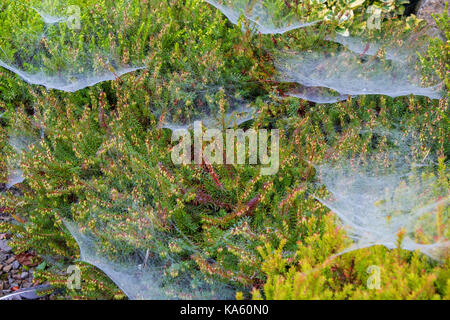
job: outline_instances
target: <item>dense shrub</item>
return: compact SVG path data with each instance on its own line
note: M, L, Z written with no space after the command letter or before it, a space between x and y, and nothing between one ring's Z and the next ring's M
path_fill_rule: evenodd
M77 245L63 224L63 219L73 219L100 239L107 254L113 259L150 250L154 257L171 255L176 262L165 266L166 283L176 280L180 273L196 273L230 284L236 290L238 298L297 299L309 298L350 299L383 298L449 299L448 260L439 264L420 254L377 247L363 249L332 259L328 258L345 248L350 242L330 211L311 196L316 193L324 194L327 190L317 189L314 164L334 154L348 155L375 151L386 146L373 144L372 137L360 134L361 128L383 127L417 133L417 139L426 146L416 157L428 155L445 159L448 155L448 108L446 98L438 101L422 97L404 97L364 96L329 105L316 104L283 95L289 84L280 85L268 79L274 72L271 55L276 47L303 48L323 42L325 26L297 30L285 35L259 36L231 25L219 11L199 0L137 1L128 9L142 22L139 31L132 28L121 35L126 39L119 51L127 50L146 63L147 68L71 94L25 84L12 73L0 69L0 109L6 111L1 119L0 150L5 157L0 158L1 180L7 181L7 161L17 161L18 156L7 142L11 136L26 136L36 142L20 155L20 163L26 180L15 188L21 192L0 193L0 206L12 211L18 222L12 225L0 224L0 229L12 231L16 253L33 248L48 262L49 268L35 275L65 289L65 268L76 260L79 253ZM281 130L280 169L276 175L262 176L259 172L260 166L173 165L171 158L171 131L160 126L165 116L175 123L186 117L199 118L193 105L209 102L222 120L235 99L249 101L258 112L253 120L241 124L241 128L277 128ZM83 283L81 291L63 292L77 298L124 298L123 294L99 270L81 262L75 262L82 266ZM367 290L367 268L372 265L380 266L382 284L379 290ZM441 58L448 72L448 62L441 51L445 44L434 42L426 61L429 69ZM13 22L0 17L0 29L8 30ZM441 180L448 184L444 160L441 160ZM95 8L108 11L107 1L95 1ZM403 1L381 1L397 8ZM18 9L17 20L24 19ZM173 112L178 108L187 114Z

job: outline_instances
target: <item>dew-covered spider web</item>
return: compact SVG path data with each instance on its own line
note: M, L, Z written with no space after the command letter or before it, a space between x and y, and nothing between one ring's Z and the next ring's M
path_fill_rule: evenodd
M199 271L192 265L194 256L207 258L204 253L199 251L196 245L190 241L183 232L160 212L147 204L144 196L138 199L137 194L125 195L115 194L120 198L108 205L106 201L100 200L96 206L90 208L88 217L78 218L79 222L74 219L64 220L64 224L76 241L80 249L80 260L95 266L107 274L130 299L231 299L234 295L233 288ZM90 221L87 225L82 221Z
M106 180L106 172L111 169L107 166L101 168L105 173L105 179L94 177L84 180L87 199L81 199L72 205L70 212L61 212L64 225L76 241L80 249L80 260L92 265L103 271L130 299L233 299L235 292L230 285L208 274L201 272L193 257L206 261L212 257L192 240L193 232L187 233L186 228L178 225L170 218L170 214L158 205L161 200L161 191L156 190L145 192L141 191L159 187L153 174L161 172L161 168L152 166L135 168L140 171L138 180L135 175L128 179L128 174L108 173L112 180ZM9 134L9 143L11 151L6 162L10 175L7 188L24 180L22 171L15 173L14 169L22 170L26 173L29 162L37 148L46 148L45 132L35 129L40 127L36 122L30 131L29 122L22 122L20 117L15 117L14 127ZM111 166L119 167L122 173L130 166L129 162L123 163L123 140L118 136L106 140L99 150ZM149 161L149 155L143 155L144 162Z
M338 101L344 96L375 95L385 95L393 97L412 95L426 96L432 99L440 99L442 95L442 81L434 76L428 83L424 83L422 71L418 62L418 53L422 53L426 50L428 43L423 31L419 30L405 34L392 31L388 29L362 35L358 34L346 36L338 34L326 36L322 43L300 51L280 51L274 61L278 72L276 77L278 81L296 83L301 86L303 92L290 94L310 101L322 103L330 103Z
M42 19L46 24L55 24L68 21L70 17L70 14L75 13L79 10L75 6L71 6L71 2L62 0L54 1L56 0L43 0L39 1L30 1L30 7L38 13Z
M159 119L159 126L173 130L193 128L194 122L200 121L205 128L215 128L219 129L223 127L227 128L239 125L254 118L255 109L249 101L239 93L239 90L232 84L219 81L218 84L206 84L196 81L194 77L190 79L165 80L158 83L158 86L164 88L165 95L166 99L157 105L152 105L153 114Z
M111 256L108 252L108 244L102 243L100 239L84 231L74 222L64 221L65 225L76 241L80 249L80 260L96 267L104 272L123 292L129 299L138 300L185 299L231 299L234 292L231 288L203 277L192 270L188 271L181 260L177 260L173 257L157 257L145 250ZM167 249L171 241L167 238ZM118 252L116 243L114 251ZM175 279L169 282L167 278Z
M206 0L204 1L212 5L222 12L233 24L238 24L240 17L243 16L247 21L252 29L256 29L260 34L281 34L296 29L312 25L316 23L306 12L300 17L295 10L283 1L275 0Z
M2 27L12 32L0 35L0 66L16 74L25 81L33 85L41 85L49 89L55 89L70 92L74 92L101 82L116 79L127 73L141 69L144 65L141 52L131 50L134 45L131 40L127 43L122 39L129 39L138 27L139 13L129 19L135 23L122 23L124 17L119 12L126 12L126 8L131 0L116 1L107 5L101 10L94 6L92 1L82 1L76 2L81 6L73 5L69 1L55 0L38 0L23 2L12 0L6 0L1 4L0 21Z
M6 188L9 189L17 184L21 183L25 180L23 172L21 168L21 164L20 159L22 153L28 151L30 146L35 143L36 143L37 139L35 137L24 135L19 132L17 132L10 135L9 140L9 144L14 151L14 153L7 157L8 175L8 179L6 184Z
M333 103L346 100L349 97L346 95L340 94L337 92L327 88L319 87L311 87L303 86L298 84L295 88L288 92L287 95L316 103L324 104Z
M395 41L385 41L386 43L376 41L378 40L366 39L360 36L344 36L340 34L337 34L333 37L326 37L326 40L338 43L355 53L361 55L375 56L380 55L384 56L385 59L400 62L408 60L411 55L414 54L414 49L421 49L416 46L411 48L411 43L413 39L409 41L398 39L400 42L396 45Z
M280 74L280 81L297 83L307 87L319 87L331 89L342 95L359 96L357 95L379 94L394 97L410 95L423 95L437 100L441 97L438 86L426 87L421 87L421 76L415 72L411 65L389 61L384 61L374 57L362 57L350 51L343 49L332 52L321 51L311 52L300 52L288 54L278 60L277 67Z
M75 2L60 0L35 0L24 3L13 0L7 0L2 6L0 13L0 24L14 25L13 32L0 35L0 66L14 73L27 83L68 92L74 92L110 80L115 80L128 73L143 69L149 62L151 48L144 48L147 41L138 37L145 33L141 26L150 25L158 31L158 24L153 22L157 17L152 16L152 7L148 4L143 4L136 0L123 0L98 4L91 0L82 0ZM193 73L174 74L170 79L148 77L149 86L153 86L154 90L163 90L162 99L152 99L159 102L148 101L147 103L162 127L171 129L186 128L192 125L194 121L202 121L205 127L217 127L238 125L253 118L254 111L245 97L240 96L235 85L221 79L209 79L205 82ZM141 6L143 10L129 10Z
M373 138L390 147L375 153L357 155L351 158L329 160L317 166L318 178L329 193L329 197L315 197L323 204L335 213L346 230L355 243L339 254L375 245L383 245L390 249L397 248L399 233L404 232L404 237L400 248L411 251L418 250L432 258L438 260L448 254L450 230L449 225L450 202L449 185L449 174L426 153L419 152L420 148L414 137L403 132L379 130L364 133L370 134Z

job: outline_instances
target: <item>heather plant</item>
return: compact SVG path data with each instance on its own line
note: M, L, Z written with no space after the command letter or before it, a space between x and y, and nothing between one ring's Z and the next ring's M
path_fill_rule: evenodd
M327 189L318 185L317 164L342 157L386 151L393 146L361 131L371 131L381 127L414 135L416 158L441 159L439 171L427 173L442 186L449 185L445 160L448 155L447 101L411 95L396 98L380 95L345 96L337 103L317 104L286 94L296 85L276 81L276 54L285 49L307 50L315 46L338 47L324 39L336 26L322 23L276 35L261 35L231 24L218 10L202 1L119 1L114 9L110 2L75 2L81 9L81 31L72 30L59 23L49 26L49 32L67 36L66 42L53 42L66 63L72 50L88 53L92 50L106 51L125 64L145 67L70 93L24 83L14 72L0 70L1 150L1 181L8 182L10 160L20 164L24 180L0 195L0 207L14 215L16 223L0 225L0 229L12 232L15 253L33 249L48 263L48 268L36 272L35 276L61 289L61 296L83 299L102 298L227 298L236 296L240 298L329 298L340 299L395 298L448 299L448 259L439 263L419 253L402 250L400 232L398 249L389 250L379 245L336 256L352 244L347 232L333 213L315 198L329 195ZM173 164L171 130L180 126L189 130L193 121L208 119L221 129L280 129L280 166L277 175L260 175L260 165ZM35 9L8 6L1 23L2 30L15 24L47 28ZM9 59L32 52L16 51L25 36L5 34L0 43ZM73 264L80 266L82 278L81 289L67 289L67 267ZM444 230L441 237L448 238L448 208L439 208L438 230ZM27 137L33 142L19 153L10 142L12 137ZM45 70L54 70L55 61L39 55L32 61L46 61ZM380 289L368 289L366 280L375 281L379 270ZM414 19L396 25L418 28ZM230 121L240 113L244 114L242 121ZM30 73L38 63L23 67Z
M441 82L441 86L447 89L447 94L450 87L448 73L449 75L449 43L450 29L448 13L448 3L447 3L444 11L441 15L433 16L441 33L441 38L435 37L430 40L430 44L426 52L420 55L420 60L423 67L424 82L431 82L437 78Z

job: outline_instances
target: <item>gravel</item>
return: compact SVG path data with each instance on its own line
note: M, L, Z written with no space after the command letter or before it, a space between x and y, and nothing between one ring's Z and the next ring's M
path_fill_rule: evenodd
M11 247L8 246L8 244L7 240L3 239L1 240L0 241L0 251L4 252L5 253L10 253L12 251Z
M10 249L6 250L5 251L3 246L0 250L0 297L10 294L18 290L30 288L39 284L33 282L33 274L34 268L28 268L22 265L17 261L15 256Z
M31 299L30 296L34 299L48 299L48 297L38 297L29 292L23 294L22 292L35 287L42 287L39 282L38 282L33 279L33 274L35 267L22 266L19 261L16 260L16 256L11 248L8 244L9 239L12 235L8 233L0 233L0 298L14 293L18 293L14 299L18 297L26 297L23 299ZM9 214L9 210L1 210L5 208L0 206L0 222L11 222L15 219ZM20 195L19 191L13 188L8 191ZM4 184L0 184L0 193L5 191Z
M0 298L7 295L37 286L39 283L33 280L33 273L35 268L23 266L16 259L16 257L8 243L9 234L0 233ZM24 294L21 296L33 296Z

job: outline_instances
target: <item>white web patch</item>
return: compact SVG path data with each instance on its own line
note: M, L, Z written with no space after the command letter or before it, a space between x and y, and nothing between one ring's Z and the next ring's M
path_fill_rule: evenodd
M276 64L279 74L278 80L285 82L294 82L307 87L319 87L331 89L343 95L356 96L360 95L379 94L395 97L413 94L425 96L438 100L441 96L438 87L421 87L421 77L414 69L413 65L391 61L384 61L375 57L363 58L351 51L341 50L331 52L325 51L291 53L279 58Z
M405 145L399 144L399 152L387 151L383 153L326 163L316 166L320 181L331 195L327 198L316 198L336 214L351 238L355 241L354 245L339 254L374 245L383 245L390 249L396 248L399 230L404 230L405 234L401 247L411 251L418 250L435 259L441 259L446 253L450 244L448 240L449 227L450 197L448 186L448 172L444 173L444 177L438 177L432 172L433 166L431 161L419 164L410 161L413 157L410 150L406 150Z
M134 57L130 57L128 61L124 61L121 44L113 41L106 45L111 39L108 28L98 29L95 25L103 21L87 21L91 17L85 14L90 8L79 8L71 12L67 11L68 5L67 1L33 1L30 5L19 3L13 0L8 0L4 11L0 13L0 18L11 23L17 23L18 27L11 33L0 35L0 66L16 74L26 82L33 85L41 85L49 89L54 89L69 92L74 92L105 81L114 80L126 74L143 68L143 63ZM107 21L112 25L121 21ZM70 13L75 16L67 16L66 13ZM37 12L39 18L35 18ZM119 39L118 33L115 37Z
M222 12L233 24L238 24L240 17L242 16L249 22L250 26L262 34L281 34L296 29L313 25L318 21L312 21L308 22L306 17L303 21L294 14L294 10L289 10L284 3L284 10L280 10L275 1L263 0L206 0L204 1L212 5Z

